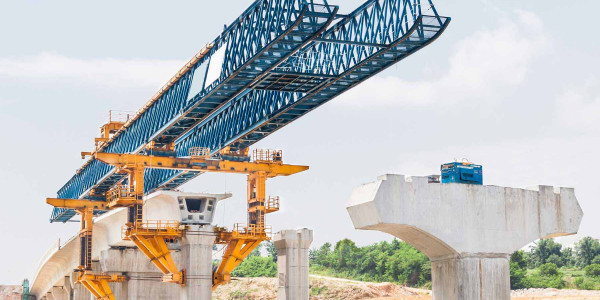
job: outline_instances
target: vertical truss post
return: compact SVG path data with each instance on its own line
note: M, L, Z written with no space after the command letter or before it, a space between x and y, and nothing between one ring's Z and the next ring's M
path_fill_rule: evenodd
M81 215L81 222L79 235L80 241L80 262L77 271L79 275L76 282L81 284L93 294L98 300L115 300L114 296L108 283L111 282L124 282L126 278L120 275L97 275L93 273L92 252L93 228L93 220L94 210L99 209L108 209L107 203L88 200L72 199L56 199L48 198L47 203L55 207L62 208L73 209Z

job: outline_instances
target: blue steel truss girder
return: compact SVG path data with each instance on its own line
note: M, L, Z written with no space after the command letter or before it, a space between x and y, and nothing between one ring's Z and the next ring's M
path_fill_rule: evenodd
M312 39L318 37L335 18L337 7L331 7L306 0L258 0L248 9L214 41L211 52L201 59L155 102L124 130L103 147L100 151L116 153L131 153L138 152L147 144L152 141L165 144L174 140L187 129L191 128L201 117L240 92L254 80L278 65ZM85 164L77 173L58 193L59 198L83 198L93 189L100 193L104 192L115 182L122 180L123 176L113 174L114 168L92 159ZM204 87L200 93L194 97L189 97L194 72L205 63L210 64L212 56L216 54L222 46L226 49L219 77L211 84L203 82ZM50 221L67 221L75 214L72 210L54 209ZM173 171L151 170L146 172L151 178L165 176ZM316 8L323 13L314 14Z
M429 10L433 10L434 16L423 16L420 0L370 0L319 36L312 36L312 42L302 43L302 50L295 52L290 51L290 56L283 64L283 60L271 65L273 69L267 67L274 58L268 55L255 57L253 61L255 69L244 69L240 76L240 81L235 81L229 86L233 89L243 87L237 94L228 94L228 89L215 94L207 104L224 103L219 106L198 106L189 114L180 119L187 121L180 127L195 126L184 134L161 133L172 140L176 138L176 149L179 156L186 156L190 146L208 146L215 151L226 146L238 149L246 148L340 94L422 48L439 36L449 23L449 18L440 17L430 1ZM201 174L196 172L181 172L170 170L146 170L146 192L158 189L174 189ZM310 88L294 89L294 75L303 80L308 78L317 79L309 82ZM277 81L277 76L289 76L282 79L290 79L290 85L283 84L273 85L268 90L260 84ZM295 45L293 40L282 38L280 44L283 49L291 44ZM256 79L250 89L243 89L244 85L253 75ZM322 13L312 13L311 17L320 17ZM258 75L255 71L265 71Z
M341 47L352 50L353 56L336 60L336 65L329 69L329 73L343 72L335 79L325 79L309 93L296 93L284 92L283 87L278 90L254 90L237 99L229 111L223 111L212 120L206 121L178 140L176 146L178 155L183 156L190 147L201 146L216 149L226 146L231 146L233 150L246 148L319 106L426 46L442 34L451 19L438 16L425 16L419 15L415 18L412 12L409 19L405 9L399 18L405 21L404 27L395 27L395 33L399 35L385 47L336 42L332 43L336 50L331 50L332 45L325 45L329 50L318 49L323 45L316 42L303 49L300 53L308 49L317 50L329 56L331 51L340 51ZM344 39L352 40L352 32L360 36L359 40L378 44L377 36L382 26L365 26L366 20L375 24L374 15L386 20L377 23L394 23L389 18L395 9L388 3L402 3L397 0L381 0L368 3L351 15L359 21L346 20L337 24L325 33L323 38L331 38L337 41ZM351 26L371 28L372 32L354 30ZM420 13L420 7L405 4L401 7L406 7ZM327 75L328 74L308 74L307 76ZM268 81L271 76L265 76L263 80ZM296 69L294 73L303 72ZM363 14L372 16L367 18ZM344 35L338 33L343 31Z
M231 110L223 111L219 116L203 126L197 127L190 133L177 142L176 147L178 155L184 155L186 149L197 146L205 146L213 148L217 148L229 145L234 149L244 149L303 115L399 61L407 57L433 41L441 34L448 24L449 19L443 18L443 23L433 27L424 25L438 19L434 16L422 16L404 36L393 42L386 48L381 50L349 69L337 79L331 80L312 93L295 93L267 90L254 90L231 106Z

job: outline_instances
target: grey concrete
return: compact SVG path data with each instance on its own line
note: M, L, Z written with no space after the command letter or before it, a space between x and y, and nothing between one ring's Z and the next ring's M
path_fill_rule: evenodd
M67 292L67 299L72 300L73 300L74 297L73 292L73 288L70 276L65 276L63 279L63 289L64 287L66 294Z
M67 276L78 266L79 248L79 239L76 235L61 246L60 242L55 243L47 252L42 259L31 285L31 293L39 298L46 295L53 286L63 286L63 276ZM191 209L186 216L190 214L199 221L202 216L205 222L212 219L214 211L214 206L218 201L231 197L231 194L188 193L168 191L159 191L144 198L144 215L147 220L181 220L183 212L180 208L179 199L205 199L203 207L196 212ZM117 209L106 213L95 219L92 255L93 259L99 259L101 252L114 247L136 247L132 242L122 240L121 228L126 222L126 209ZM210 201L214 201L211 214Z
M67 291L64 287L53 287L50 292L55 300L69 300L69 294Z
M274 235L273 241L278 251L278 259L277 263L278 269L278 300L309 300L309 260L308 256L310 246L313 240L313 231L308 229L301 229L299 230L284 230Z
M190 300L194 299L209 300L212 298L212 249L216 237L212 226L191 225L181 243L182 265L186 272L186 285L182 288L181 295L181 300Z
M352 195L347 209L356 229L383 231L395 236L409 243L427 255L432 260L432 280L434 299L452 300L457 299L465 300L510 299L509 272L509 255L537 239L569 235L577 233L583 214L572 189L543 186L525 189L473 185L429 183L427 177L405 177L401 175L383 175L375 182L356 188Z

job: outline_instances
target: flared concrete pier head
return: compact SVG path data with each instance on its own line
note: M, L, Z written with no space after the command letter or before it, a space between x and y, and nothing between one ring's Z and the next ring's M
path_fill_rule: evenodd
M402 239L427 255L432 263L432 287L434 300L510 300L510 280L509 257L515 251L538 239L571 235L577 233L583 214L572 189L543 186L526 189L474 185L429 183L428 177L406 177L402 175L383 175L375 182L354 189L347 209L356 229L381 231Z
M274 235L273 240L278 252L277 262L278 268L278 300L309 300L309 249L313 239L313 231L309 229L300 229L298 230L282 230Z

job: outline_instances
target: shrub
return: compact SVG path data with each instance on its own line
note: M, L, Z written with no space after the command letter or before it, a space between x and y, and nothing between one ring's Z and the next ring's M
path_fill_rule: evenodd
M553 254L549 256L546 261L548 262L546 263L551 263L555 264L559 268L563 266L563 261L561 257L555 254Z
M577 288L581 290L594 290L595 288L595 284L594 282L587 279L585 279L581 277L575 279L574 283Z
M526 271L525 269L520 267L518 262L511 262L510 265L510 281L511 289L522 289L527 287L525 280L526 275Z
M592 264L586 267L585 268L585 272L586 276L593 277L600 277L600 264Z
M560 275L557 265L553 263L547 263L540 266L540 275L550 277L552 277Z

